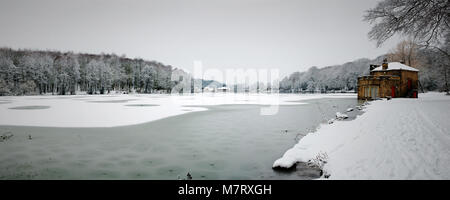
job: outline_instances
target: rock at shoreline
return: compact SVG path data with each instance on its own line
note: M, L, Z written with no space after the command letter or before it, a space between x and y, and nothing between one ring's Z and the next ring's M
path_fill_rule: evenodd
M348 115L340 113L341 112L337 112L336 115L336 119L339 120L347 119L348 117Z

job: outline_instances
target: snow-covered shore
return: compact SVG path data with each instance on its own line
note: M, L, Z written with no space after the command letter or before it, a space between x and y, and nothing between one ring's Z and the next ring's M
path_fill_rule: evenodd
M290 167L299 162L307 162L319 155L327 154L328 159L323 168L326 174L330 174L330 179L450 179L450 97L440 93L427 93L419 95L419 99L398 99L373 101L365 110L367 112L351 121L338 121L332 124L323 125L315 132L309 134L300 140L293 148L289 150L279 159L274 162L274 167Z
M271 105L269 106L286 105L303 104L302 100L307 100L323 98L355 98L355 94L304 94L300 95L294 94L245 94L223 93L203 93L205 94L182 95L146 94L114 95L83 95L61 96L14 96L0 97L0 125L31 126L56 127L110 127L131 125L144 123L169 117L187 113L207 110L204 106L237 104Z

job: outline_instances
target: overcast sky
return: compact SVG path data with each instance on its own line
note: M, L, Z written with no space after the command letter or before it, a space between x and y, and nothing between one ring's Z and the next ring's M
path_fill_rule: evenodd
M154 60L192 71L194 60L202 61L205 68L279 68L281 76L296 71L302 71L312 66L321 67L343 63L364 57L374 58L390 50L399 41L390 39L382 48L376 48L375 43L368 40L367 34L371 26L362 20L365 10L375 6L378 0L141 0L0 0L0 46L18 48L45 49L92 53L114 53L133 58L139 57L149 60Z

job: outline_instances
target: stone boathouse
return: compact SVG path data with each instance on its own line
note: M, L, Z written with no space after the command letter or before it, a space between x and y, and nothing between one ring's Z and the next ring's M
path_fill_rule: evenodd
M385 60L381 66L377 65L370 65L370 75L358 77L358 99L369 100L380 98L395 98L399 97L410 98L418 98L418 74L419 70L399 62L393 62L389 63Z

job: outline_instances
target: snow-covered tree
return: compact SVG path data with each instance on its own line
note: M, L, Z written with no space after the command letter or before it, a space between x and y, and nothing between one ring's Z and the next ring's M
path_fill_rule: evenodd
M99 55L87 54L63 53L59 52L47 51L14 50L6 48L0 48L0 78L3 80L2 85L2 95L11 94L21 94L29 92L35 92L44 93L51 92L54 94L74 94L78 91L86 91L91 94L100 93L106 93L112 90L121 90L143 92L162 91L169 92L174 83L171 79L173 67L154 61L146 61L142 59L130 59L123 56L104 54ZM34 84L28 83L30 81L34 82Z
M153 85L156 80L155 75L156 77L156 71L153 66L145 65L143 69L142 70L142 81L144 85L144 91L145 93L149 93L151 92L151 88L153 88Z

